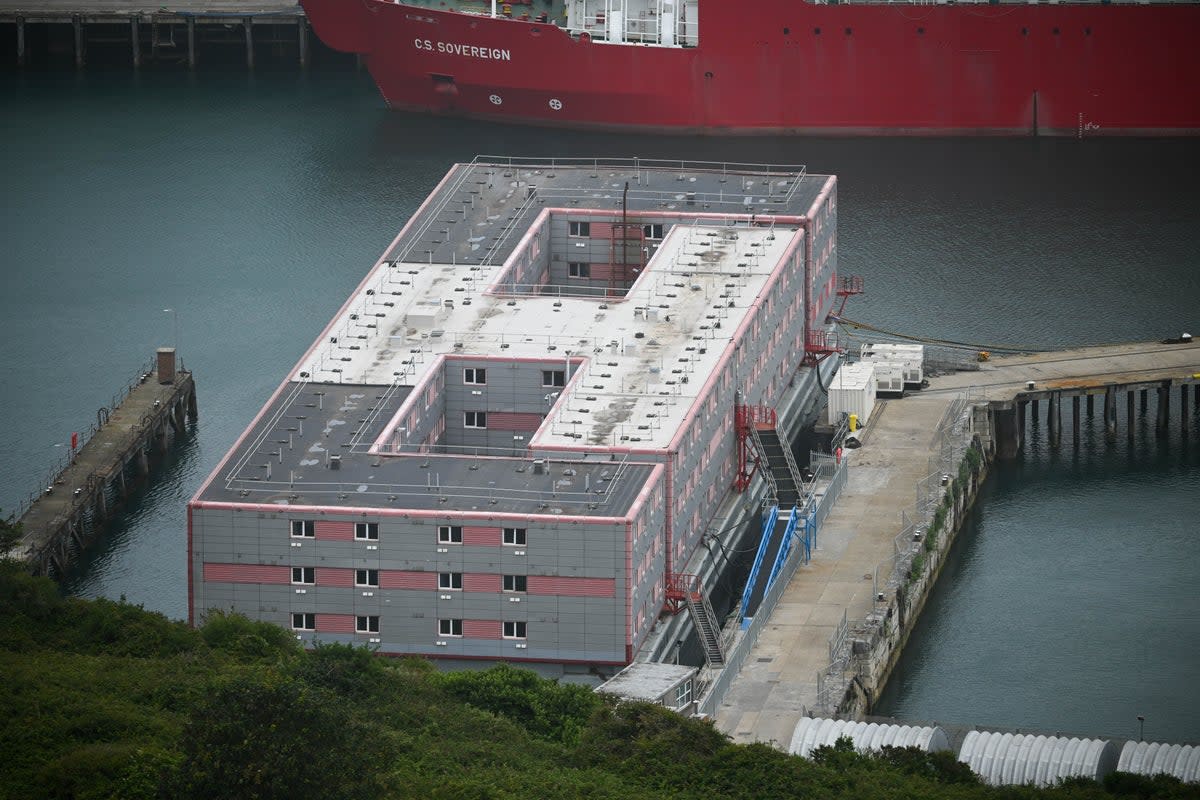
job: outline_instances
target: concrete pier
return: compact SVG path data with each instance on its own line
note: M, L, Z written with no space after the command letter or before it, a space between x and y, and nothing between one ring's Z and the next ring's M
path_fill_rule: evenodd
M975 437L986 457L1016 457L1023 443L1023 407L1027 405L1036 424L1038 401L1049 400L1051 428L1060 427L1058 408L1062 397L1087 397L1104 392L1105 433L1117 432L1116 393L1124 390L1131 404L1134 392L1152 387L1193 386L1200 381L1200 340L1184 344L1132 344L993 359L979 371L933 377L925 391L878 404L861 436L862 448L845 452L850 465L848 484L822 527L819 550L814 551L811 564L798 569L716 712L716 726L738 742L761 741L785 745L801 715L865 714L883 688L936 577L952 532L939 538L939 546L922 553L919 575L914 556L899 579L888 571L922 534L930 504L948 503L950 521L961 519L978 482L976 472L964 487L945 465L947 449L958 454ZM948 434L947 416L959 421Z
M127 472L143 478L150 473L151 455L166 451L171 437L184 434L186 420L197 418L195 386L190 372L176 369L174 348L162 348L155 365L128 388L128 393L117 403L98 412L96 429L72 455L67 465L42 487L20 516L24 536L11 555L25 562L35 574L62 577L78 553L99 535L107 521L132 487Z

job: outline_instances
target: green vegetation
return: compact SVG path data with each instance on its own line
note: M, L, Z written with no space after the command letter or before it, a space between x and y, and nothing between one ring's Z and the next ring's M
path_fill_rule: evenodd
M810 762L763 745L734 746L709 723L686 719L649 704L619 704L576 686L558 684L507 666L449 674L436 672L426 661L379 659L366 650L331 644L306 652L281 628L217 613L198 631L124 603L63 598L51 582L26 576L14 563L0 564L0 734L0 800L35 798L74 800L383 798L595 798L599 800L753 798L1200 798L1198 791L1172 780L1120 775L1106 786L1080 781L1050 790L987 788L950 756L902 749L863 757L845 743L819 751Z

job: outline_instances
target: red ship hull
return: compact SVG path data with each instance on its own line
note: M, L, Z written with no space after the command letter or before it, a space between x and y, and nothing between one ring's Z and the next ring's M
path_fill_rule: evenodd
M533 124L678 133L786 133L1083 135L1197 135L1200 121L1200 5L1015 5L809 4L795 0L716 4L702 1L697 47L668 47L594 42L549 24L452 12L371 0L301 0L317 36L334 49L362 54L386 102L394 108Z

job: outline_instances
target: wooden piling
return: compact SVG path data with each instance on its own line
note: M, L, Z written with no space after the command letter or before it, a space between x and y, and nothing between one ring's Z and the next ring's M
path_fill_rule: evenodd
M1057 448L1061 442L1061 392L1053 392L1050 397L1048 404L1048 417L1047 421L1049 432L1051 446Z
M136 69L141 66L141 61L139 31L139 17L135 14L130 17L132 65Z
M252 21L251 17L245 17L243 23L244 24L246 48L246 63L248 69L254 70L254 51L253 44Z
M301 18L297 21L298 37L299 63L302 68L308 67L308 28L306 19Z
M1116 389L1112 385L1106 388L1104 400L1104 418L1106 438L1110 440L1115 437L1116 431Z
M1039 402L1036 398L1030 401L1030 419L1034 427L1038 427L1039 421Z
M1080 429L1081 407L1081 400L1079 396L1073 396L1072 401L1073 442L1077 448L1080 443Z
M1128 435L1131 439L1134 434L1136 417L1134 392L1131 390L1126 392L1127 430Z
M1140 405L1142 413L1146 412L1148 404L1148 390L1144 388L1140 390Z
M1017 402L1017 413L1018 445L1022 447L1026 435L1025 431L1026 427L1026 411L1027 401L1022 400Z
M1156 421L1156 435L1160 438L1165 438L1167 435L1167 427L1169 420L1169 403L1170 393L1168 384L1158 386L1158 403Z
M197 62L195 42L195 22L194 18L189 16L187 20L187 46L188 50L187 54L189 70L195 70Z
M1094 400L1094 395L1088 393L1086 400L1086 407L1087 415L1089 418L1093 416Z
M18 66L23 68L26 64L26 51L25 22L24 17L18 16L16 21L17 31L17 62Z
M1190 415L1187 408L1188 396L1188 384L1181 384L1180 389L1180 404L1179 402L1180 414L1181 428L1184 433L1188 433L1190 422Z
M82 18L78 15L72 16L72 22L74 33L75 55L75 62L76 68L82 68L85 63L84 48L83 27Z

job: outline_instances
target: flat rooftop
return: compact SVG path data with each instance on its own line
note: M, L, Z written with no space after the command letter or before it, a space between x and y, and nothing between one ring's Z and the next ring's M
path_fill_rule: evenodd
M409 391L406 387L299 382L278 393L234 451L227 464L201 492L198 501L297 506L464 511L590 517L619 517L627 515L656 466L630 463L608 455L536 462L529 458L501 458L417 453L381 456L370 452L370 445ZM338 469L330 469L331 460L336 460Z
M646 162L637 160L536 163L480 160L454 166L305 356L290 380L370 385L419 385L446 355L486 355L517 359L585 359L530 445L666 448L736 332L801 232L796 218L808 214L833 178L807 175L803 167ZM505 291L506 263L545 216L589 211L620 215L624 195L630 219L645 223L692 217L672 227L624 297L553 296Z

